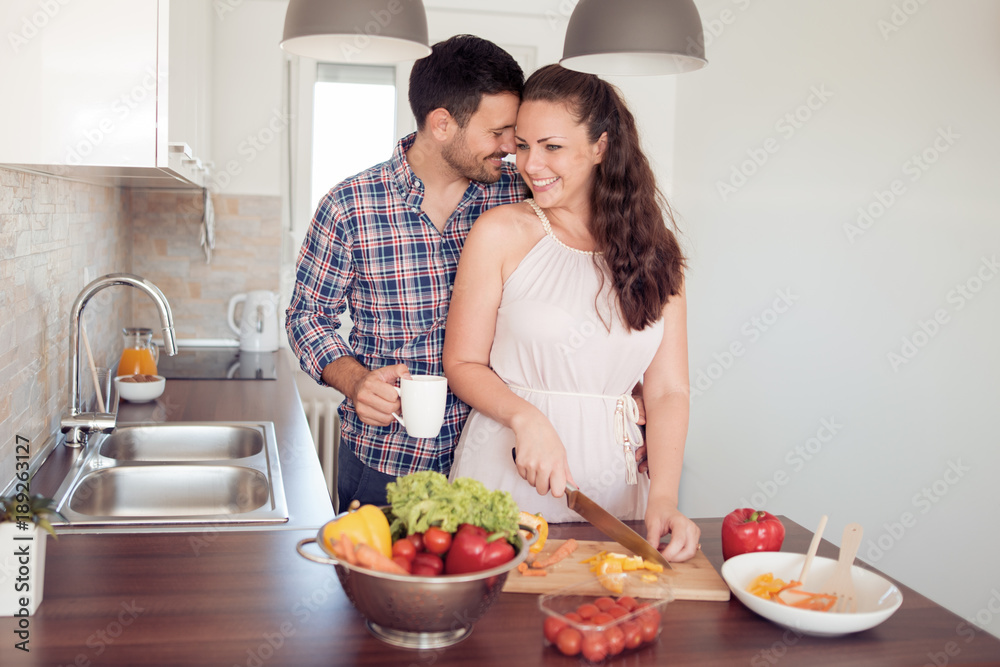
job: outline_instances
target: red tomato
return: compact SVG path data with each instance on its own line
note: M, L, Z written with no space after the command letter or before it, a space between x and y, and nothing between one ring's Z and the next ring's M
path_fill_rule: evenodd
M608 644L608 654L612 656L617 655L623 651L625 647L625 636L624 632L620 626L616 625L608 628L604 631Z
M411 574L415 576L426 576L431 577L436 576L440 574L440 572L434 570L433 568L426 565L413 565L412 567Z
M600 611L605 612L612 606L616 605L616 602L612 598L604 596L606 597L600 597L594 600L594 605L597 606Z
M659 627L659 623L647 616L643 615L639 618L643 643L644 642L654 642L657 636Z
M568 620L578 623L582 623L584 619L576 612L569 612L563 616Z
M661 615L658 609L650 607L646 607L641 613L640 617L645 617L650 619L657 624L659 624L661 619Z
M568 656L574 656L580 653L582 643L583 639L580 631L574 628L567 626L560 631L557 636L557 647L559 651Z
M446 553L452 544L452 535L438 527L432 525L423 535L423 544L426 551L440 556Z
M558 617L549 615L545 620L543 628L545 638L552 644L556 644L558 634L563 628L568 627L567 623Z
M424 550L423 539L423 533L413 533L405 538L410 541L413 545L416 553L422 552Z
M616 619L623 617L631 613L623 607L616 604L605 612L611 616Z
M403 569L412 574L412 561L404 556L394 555L392 558L393 561L400 565Z
M584 603L579 606L576 611L582 619L587 620L591 619L595 615L599 613L599 609L592 603Z
M413 569L413 573L417 575L417 568L429 568L434 576L442 573L443 567L443 561L438 555L422 552L416 554L412 562Z
M605 625L609 624L614 622L614 617L609 614L605 612L601 611L589 619L591 623L598 626Z
M393 557L399 556L404 558L408 561L412 561L417 552L417 551L410 539L402 538L393 543L392 552Z
M624 621L621 626L624 633L625 641L625 648L630 649L638 648L643 643L643 638L641 625L636 620Z
M630 612L636 608L637 604L634 598L630 596L622 596L617 600L617 604L625 609Z
M603 632L588 632L583 639L582 646L582 656L591 662L598 663L604 660L608 654L609 647L608 642Z

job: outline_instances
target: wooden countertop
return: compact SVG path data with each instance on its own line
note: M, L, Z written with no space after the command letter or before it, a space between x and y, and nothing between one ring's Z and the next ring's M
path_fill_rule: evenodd
M258 533L123 535L70 535L49 544L44 601L30 623L29 655L13 649L15 618L0 619L0 662L4 665L339 665L570 665L579 663L542 646L542 618L535 595L505 593L465 641L442 651L414 651L394 648L373 638L343 593L333 567L311 563L295 554L295 542L315 533L293 530ZM904 605L892 618L871 631L834 639L799 637L754 615L738 602L672 602L663 614L664 631L657 645L607 663L613 665L830 665L875 666L941 664L1000 664L1000 640L972 628L960 618L902 585ZM720 519L697 520L703 531L703 549L716 567L721 566ZM809 531L788 520L785 550L804 552L811 536ZM553 537L596 538L595 529L581 523L553 526ZM819 553L834 556L837 548L825 542Z
M48 540L43 603L28 623L29 653L15 649L19 619L0 617L0 665L222 665L226 666L307 665L574 665L581 663L542 646L542 620L535 595L504 593L466 640L445 650L417 651L393 648L372 637L344 594L333 567L308 562L295 552L296 541L316 535L315 528L333 514L314 456L306 456L312 445L291 377L281 372L276 382L170 381L158 415L154 406L126 406L123 420L163 419L173 421L266 419L275 423L290 510L301 529L254 531L147 534L63 534L58 541ZM663 615L664 630L658 644L606 663L610 665L842 665L884 667L893 665L1000 664L1000 641L902 585L904 606L883 625L864 633L833 639L800 637L753 614L734 598L728 602L673 601ZM720 519L700 519L703 550L716 568L721 567ZM786 519L785 551L806 551L812 532ZM600 539L599 532L584 523L552 526L554 538ZM837 548L824 541L819 554L836 557Z

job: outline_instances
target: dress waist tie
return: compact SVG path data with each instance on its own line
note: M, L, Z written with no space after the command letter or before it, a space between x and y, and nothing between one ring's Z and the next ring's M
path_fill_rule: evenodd
M637 465L628 426L630 424L635 427L633 431L636 448L643 444L641 432L638 428L639 411L637 402L630 393L617 396L586 393L554 391L533 388L510 384L510 388L535 393L562 396L568 396L586 398L611 399L616 401L614 420L614 433L616 445L622 447L626 473L626 482L630 485L637 485Z

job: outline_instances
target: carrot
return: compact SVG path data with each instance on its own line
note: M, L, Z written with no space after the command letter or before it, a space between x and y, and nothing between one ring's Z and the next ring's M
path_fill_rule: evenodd
M531 566L535 568L544 568L555 564L567 557L577 548L577 541L573 538L569 538L554 552L547 558L541 561L535 561Z
M397 574L408 574L405 569L370 545L362 543L357 546L354 554L356 558L357 565L376 571Z
M340 550L343 554L343 558L347 561L348 564L354 565L358 564L355 555L355 548L353 543L346 533L341 533L339 544Z
M517 569L522 575L527 576L545 576L548 574L546 570L534 569L529 568L525 562L523 562L518 565Z

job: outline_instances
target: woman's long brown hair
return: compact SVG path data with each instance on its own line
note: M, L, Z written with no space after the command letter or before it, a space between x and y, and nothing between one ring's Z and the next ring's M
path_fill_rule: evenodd
M525 85L522 101L542 101L565 103L578 122L587 126L589 139L593 144L607 131L607 147L601 163L596 166L592 193L590 230L600 255L595 255L595 261L602 262L616 294L623 321L630 330L641 330L660 319L669 297L679 293L682 285L685 261L674 233L665 224L667 220L676 228L668 203L656 186L654 174L641 149L635 119L614 87L596 76L566 69L558 65L549 65L532 73Z

